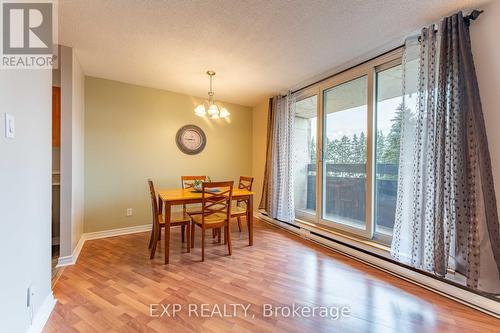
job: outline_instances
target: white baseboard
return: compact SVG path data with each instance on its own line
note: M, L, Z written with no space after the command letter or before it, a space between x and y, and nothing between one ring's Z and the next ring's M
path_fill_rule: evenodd
M68 256L63 256L58 258L58 262L56 266L57 267L62 267L75 264L82 249L85 241L84 235L82 235L75 248L72 254Z
M151 224L145 224L147 225L134 226L101 231L86 233L82 234L78 243L73 252L70 256L59 257L58 262L56 267L61 267L75 264L76 263L81 250L86 240L91 240L105 238L113 237L122 235L131 234L149 231L151 230Z
M312 234L308 228L303 226L296 228L289 225L273 219L259 213L255 213L254 217L298 235L317 244L383 271L451 299L495 317L500 318L500 302L487 298L445 282L439 280L417 272L391 262L366 253L349 246ZM323 232L318 232L318 230L311 230L317 233L326 236Z
M47 296L34 316L32 324L28 329L27 333L38 333L42 331L50 315L57 301L53 296L51 291L48 296Z
M136 233L145 232L151 230L151 224L142 225L115 229L101 231L86 233L81 236L86 240L90 240L117 236Z

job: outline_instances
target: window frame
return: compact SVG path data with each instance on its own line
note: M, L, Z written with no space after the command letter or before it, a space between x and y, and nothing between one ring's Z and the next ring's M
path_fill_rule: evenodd
M320 114L319 99L319 87L311 86L294 93L295 103L299 102L310 97L317 96L316 114L317 120ZM318 161L316 164L316 194L315 192L316 200L316 209L314 214L310 213L304 211L299 209L295 209L295 217L302 220L314 223L317 219L318 212L317 208L318 190L319 183L318 170ZM316 162L318 157L319 143L318 134L319 136L319 126L317 126L316 141Z
M373 177L374 181L373 188L373 230L372 240L386 245L390 245L392 238L392 232L391 235L385 234L387 233L378 232L376 226L376 216L375 218L376 210L375 204L376 180L376 136L373 137L374 142L373 161L374 159L373 172ZM377 81L377 73L402 65L402 57L400 57L387 62L375 67L374 78L374 134L377 130L377 114L378 116L377 107L377 88L378 90Z
M342 234L352 237L386 245L390 242L390 238L375 231L375 198L376 156L374 132L376 134L376 73L398 65L402 63L402 47L400 47L334 75L298 91L293 93L296 102L312 96L317 95L317 109L316 176L316 210L314 215L302 212L296 210L296 219L299 223L303 221L314 224L323 229ZM364 76L367 76L367 140L366 187L365 200L366 204L365 211L365 229L358 229L339 222L323 219L323 209L324 205L323 190L324 180L323 176L324 162L324 152L323 142L325 126L324 119L324 96L325 92L335 87Z

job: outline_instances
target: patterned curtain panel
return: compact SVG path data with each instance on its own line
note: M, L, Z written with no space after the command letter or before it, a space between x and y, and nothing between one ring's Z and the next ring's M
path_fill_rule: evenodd
M273 98L269 99L268 113L267 128L266 151L266 160L264 176L263 183L262 195L261 200L259 204L259 209L264 211L270 215L271 210L270 207L271 205L270 194L272 190L272 166L273 144L272 138L274 137L275 117L275 110L273 110Z
M264 178L263 193L259 208L264 210L273 218L287 222L293 222L295 218L294 212L293 183L293 137L295 112L294 108L295 104L290 94L286 96L278 96L271 98L270 103L268 121L267 149L266 156L266 165Z
M489 152L476 75L471 50L468 22L459 13L442 20L437 30L433 26L423 29L418 39L407 40L404 55L404 91L405 113L403 118L396 218L391 253L394 258L402 262L444 277L451 268L467 277L467 286L490 292L498 292L500 288L500 237L495 194ZM412 84L409 76L418 74L418 82ZM412 103L411 93L416 91L416 103Z

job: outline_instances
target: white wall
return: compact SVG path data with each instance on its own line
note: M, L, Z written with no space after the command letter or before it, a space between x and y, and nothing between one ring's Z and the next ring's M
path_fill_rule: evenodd
M495 1L483 8L485 11L478 20L472 23L470 28L473 53L483 109L491 159L494 182L496 191L497 207L500 216L500 150L498 146L500 142L500 132L498 128L500 124L500 109L499 104L500 100L499 96L500 88L500 47L498 33L500 30L500 1ZM499 289L498 280L498 272L493 254L485 249L490 249L489 237L487 235L485 223L481 223L478 231L483 234L481 246L481 269L480 273L479 286L482 290L498 293Z
M493 172L497 201L497 206L500 216L500 149L498 148L500 144L500 133L499 129L500 123L500 42L499 34L500 28L500 1L497 0L482 8L486 11L481 15L479 19L472 23L470 28L472 48L480 92L487 133Z
M231 113L229 119L214 120L197 117L193 111L196 105L203 102L203 98L109 80L90 77L86 77L85 84L85 226L85 232L94 232L143 225L151 223L151 204L147 196L147 178L152 178L157 188L179 187L181 174L202 174L210 176L213 181L231 179L237 182L239 176L251 174L251 138L252 128L251 109L243 106L221 102ZM179 150L175 142L175 137L178 129L187 124L199 125L206 134L207 143L202 153L195 155L186 155ZM130 207L133 211L132 216L127 216L126 211Z
M51 88L52 76L50 70L0 70L0 223L1 227L0 238L0 261L1 265L0 282L0 331L12 333L24 332L28 329L30 321L26 302L28 286L32 285L35 291L34 302L35 316L41 313L42 304L53 304L50 282L51 278L51 104ZM4 112L12 113L16 122L16 136L13 140L5 138L4 123Z
M60 46L61 72L61 198L60 221L61 225L60 238L60 257L71 256L83 232L84 196L84 83L84 76L79 62L73 49L65 46Z
M75 53L73 51L72 81L72 111L73 115L72 128L73 145L72 150L73 167L72 178L72 248L75 248L83 233L84 213L84 129L85 125L84 121L85 101L84 87L85 85L85 77Z

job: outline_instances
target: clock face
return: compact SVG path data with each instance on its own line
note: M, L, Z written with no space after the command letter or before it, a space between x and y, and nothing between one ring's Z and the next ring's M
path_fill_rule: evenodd
M200 133L194 130L187 130L182 133L181 138L182 143L187 149L194 150L198 149L200 147L202 143L202 139Z
M176 142L178 146L181 151L187 154L197 154L201 152L204 148L206 143L206 138L204 133L202 129L197 126L193 125L187 125L178 130L176 138Z

